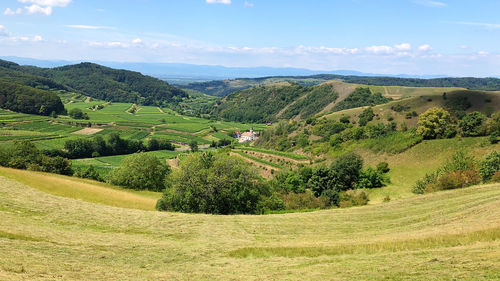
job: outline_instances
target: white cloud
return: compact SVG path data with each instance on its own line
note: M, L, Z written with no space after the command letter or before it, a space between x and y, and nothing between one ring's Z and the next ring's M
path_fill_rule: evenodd
M19 2L25 4L30 4L24 7L25 14L40 14L48 16L52 15L53 7L65 7L73 1L71 0L16 0ZM19 8L15 10L8 8L4 11L4 15L14 15L23 13L23 9Z
M20 8L16 9L15 11L9 8L8 8L4 11L4 15L13 15L20 14L22 13L22 9Z
M138 44L142 43L142 39L138 38L137 38L133 40L132 41L133 44Z
M392 47L388 46L371 46L365 48L365 51L376 54L380 54L383 53L388 54L393 52L394 50Z
M466 45L462 45L458 47L461 49L468 49L468 46Z
M231 0L206 0L206 3L211 4L231 4Z
M38 42L43 40L42 36L38 35L35 35L32 40L35 42Z
M400 51L407 51L411 50L411 45L408 43L401 43L403 44L395 45L395 49L399 50Z
M49 16L52 14L52 6L42 7L38 5L34 4L33 5L25 7L27 13L30 14L43 14Z
M0 35L1 37L5 37L9 36L9 34L6 28L2 25L0 25Z
M432 50L432 47L430 45L426 44L420 46L419 45L418 50L423 52L427 52Z
M480 51L479 50L478 55L484 56L490 54L488 52L484 51Z
M106 26L102 26L84 25L66 25L66 27L78 29L99 30L97 29L114 29L114 27Z
M73 1L71 0L18 0L18 2L23 3L34 4L34 5L50 7L65 7Z
M244 7L254 7L254 3L251 3L247 1L244 2Z
M437 8L442 7L446 7L447 5L446 3L437 1L427 0L414 0L414 3L425 6L429 7L433 7Z

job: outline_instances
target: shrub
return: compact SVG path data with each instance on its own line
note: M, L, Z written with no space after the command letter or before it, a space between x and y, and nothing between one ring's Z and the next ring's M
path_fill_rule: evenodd
M284 208L288 210L312 209L316 209L320 208L321 209L329 207L329 200L324 197L315 197L311 190L307 189L302 193L280 193L279 197L284 204Z
M488 155L480 164L480 174L484 183L490 180L494 175L494 174L500 170L500 153L496 151L494 151Z
M136 153L124 159L119 167L114 170L110 175L110 183L129 188L139 190L143 190L160 191L164 189L164 179L171 169L165 163L161 161L153 155L145 153Z
M428 186L429 191L442 190L454 189L461 188L473 185L480 183L480 179L478 171L473 170L467 170L465 171L452 171L445 174L440 177L435 185Z
M386 162L381 162L379 163L378 163L376 167L377 171L384 173L388 173L390 171L389 164Z
M81 178L85 178L92 179L98 181L103 181L103 180L99 173L92 164L90 166L84 169L78 170L75 172L74 176L80 177Z
M356 185L357 188L376 188L381 187L385 185L385 177L383 173L379 171L372 168L368 168L368 169L361 171L359 179Z
M466 152L462 151L459 151L453 155L452 156L452 157L445 162L442 169L444 173L446 173L456 171L461 171L476 170L477 166L477 164L475 160L471 155Z
M340 193L339 196L339 207L343 208L355 206L359 206L366 205L369 201L367 193L363 190L361 189L357 189L355 190L348 190Z
M438 178L438 173L440 172L438 172L434 173L426 174L423 179L417 180L412 190L413 193L418 194L424 194L426 191L428 186L432 185L436 183Z

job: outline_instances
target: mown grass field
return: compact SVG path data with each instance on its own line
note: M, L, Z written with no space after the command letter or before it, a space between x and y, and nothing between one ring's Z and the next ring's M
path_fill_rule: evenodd
M345 209L335 209L312 212L255 216L246 215L224 216L166 213L121 208L51 195L5 177L0 178L0 280L264 280L495 280L500 278L500 185L487 185L425 195L377 205ZM61 189L66 189L56 177L51 184Z

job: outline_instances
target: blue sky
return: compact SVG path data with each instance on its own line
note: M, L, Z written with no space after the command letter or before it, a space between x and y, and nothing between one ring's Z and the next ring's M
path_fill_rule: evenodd
M0 55L48 59L93 61L146 62L166 62L251 67L255 66L294 67L322 70L348 69L374 73L395 74L445 74L457 76L500 76L500 0L303 0L97 0L2 0L0 4Z

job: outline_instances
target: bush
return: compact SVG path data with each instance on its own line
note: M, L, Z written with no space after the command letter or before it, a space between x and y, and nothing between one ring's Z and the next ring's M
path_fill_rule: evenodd
M255 214L262 213L268 210L278 208L280 205L269 185L262 181L252 169L241 159L230 156L226 153L221 152L216 154L208 153L193 153L181 162L179 167L166 179L167 187L157 205L157 210L167 210L194 213L229 214Z
M382 173L388 173L390 171L389 164L386 162L382 162L378 163L376 167L377 171L378 171Z
M497 172L500 170L500 153L496 151L494 151L488 155L480 164L480 174L484 183L490 180L495 174Z
M367 170L361 171L359 179L356 185L357 188L378 188L384 186L386 181L385 175L381 172L372 168L368 168Z
M119 167L112 171L110 175L110 183L129 188L139 190L143 190L160 191L164 189L164 180L170 170L169 166L168 166L153 155L145 153L136 153L124 159Z
M312 209L316 209L320 208L321 209L329 207L329 200L324 197L315 197L311 190L307 189L302 193L280 193L279 198L283 201L285 210L291 210Z
M82 178L85 178L94 180L99 181L103 181L103 180L99 173L92 164L90 166L84 169L78 170L74 173L74 176Z
M357 206L362 206L367 204L369 200L367 194L364 190L360 189L355 189L357 190L348 190L340 193L339 196L339 207L343 208Z
M445 174L441 176L438 180L435 185L428 186L426 192L429 192L439 190L445 190L461 188L473 185L480 183L480 179L478 171L473 170L467 170L465 171L452 171Z
M418 180L415 184L412 190L413 193L418 194L424 194L426 191L428 186L432 185L436 183L438 178L438 172L434 173L426 174L423 179Z
M7 151L7 150L0 149L0 165L18 169L26 169L66 175L72 175L73 171L71 167L71 163L68 159L58 156L53 157L45 155L39 150L35 146L34 144L28 141L24 141L20 142L15 142L12 148Z

